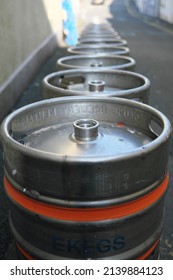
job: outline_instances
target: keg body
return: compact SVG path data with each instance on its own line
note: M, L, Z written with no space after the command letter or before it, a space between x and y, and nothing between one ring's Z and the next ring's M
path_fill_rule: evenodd
M68 98L60 98L39 102L25 107L11 114L3 123L1 131L4 152L5 172L5 188L11 202L10 224L18 245L34 258L49 259L133 259L138 258L157 245L163 225L164 197L168 185L167 166L171 128L170 123L164 115L149 106L136 102L118 98L103 99L105 98L72 97ZM151 120L160 127L159 133L154 127ZM155 168L154 173L152 168L153 164Z
M70 47L68 48L68 52L72 54L76 54L81 55L86 54L100 54L105 53L103 54L124 55L129 55L130 53L130 52L129 48L121 46L112 46L106 45L102 44L104 45L99 45L96 47L92 45L87 46L78 46Z
M146 252L159 240L161 231L163 227L163 200L156 206L152 207L146 211L139 213L135 216L121 219L104 220L104 221L81 222L67 221L49 219L42 216L37 217L31 213L27 213L15 206L11 207L11 212L10 223L13 233L17 240L17 241L28 254L34 258L38 259L136 259L141 256Z
M119 35L103 34L98 34L88 35L87 34L80 36L78 39L78 45L83 44L84 42L88 43L86 41L94 41L90 44L97 42L96 43L100 44L102 42L106 44L111 44L111 43L113 44L115 39L115 44L117 40L122 40L121 36Z
M114 39L112 40L117 39L121 39L120 35L119 35L115 33L114 34L112 33L106 32L108 33L102 33L96 32L93 34L88 34L90 33L86 34L88 33L84 34L81 34L80 38L79 36L79 41L85 39L94 39L105 40L109 39L108 40Z
M101 32L99 33L106 32L104 33L109 32L113 32L114 34L118 34L112 26L107 23L103 24L92 24L94 23L87 25L83 31L82 30L82 34L89 33L87 32L91 33L89 32L93 33L94 31L94 33Z
M127 71L119 70L109 70L103 71L95 70L85 70L83 69L79 70L66 70L57 72L50 74L43 79L43 95L44 99L51 98L67 96L87 96L106 97L104 98L113 97L120 97L124 98L131 99L145 103L149 103L150 85L149 80L145 77L136 73Z
M80 38L88 37L91 38L95 36L96 38L99 37L110 37L108 36L116 38L116 37L121 35L117 34L119 33L112 30L89 30L87 31L84 32L84 31L80 34Z
M96 55L76 55L63 57L57 60L57 67L61 69L61 70L70 69L78 69L87 68L94 69L121 70L125 70L134 71L136 63L134 59L130 57L126 56L119 55L112 55L100 54Z
M108 39L100 38L93 38L89 37L84 39L78 40L78 44L76 45L87 45L85 46L90 45L94 45L96 46L102 44L112 45L121 46L127 46L127 41L123 39L119 38L106 38Z

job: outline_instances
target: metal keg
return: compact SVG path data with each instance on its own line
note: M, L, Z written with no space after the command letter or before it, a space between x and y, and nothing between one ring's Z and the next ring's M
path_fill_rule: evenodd
M95 39L94 40L96 39L100 41L106 41L108 40L109 41L117 39L116 40L122 39L120 35L116 35L102 34L101 34L85 35L87 34L83 35L81 35L78 39L80 45L80 41L87 40L91 40Z
M106 44L110 44L120 46L127 46L127 41L123 39L119 38L121 39L115 38L88 38L84 39L80 39L78 40L78 44L76 45L81 45L86 44L84 45L89 45L94 44L92 45Z
M114 39L120 37L119 33L114 31L106 31L100 30L102 31L96 30L98 31L92 30L90 31L81 33L79 39L84 39L89 37L94 38L109 38L109 37Z
M121 46L107 45L99 45L96 47L92 45L90 45L86 47L85 45L83 45L79 46L69 47L68 50L69 53L82 55L99 54L122 55L129 55L130 53L130 52L129 48Z
M157 248L163 225L164 199L168 184L167 166L171 131L170 121L159 111L147 105L129 100L117 98L66 97L41 101L24 107L10 114L4 121L1 127L1 136L4 153L5 176L4 181L6 192L11 202L10 217L10 225L21 253L28 258L44 259L147 259Z
M80 38L87 37L91 37L91 38L95 36L96 37L107 37L111 36L109 37L114 37L114 38L121 35L118 35L120 34L114 31L101 31L103 30L99 31L91 30L87 32L83 32L80 34Z
M59 59L58 58L57 65L58 69L80 69L84 68L101 69L109 69L109 70L113 69L128 70L133 71L135 68L136 63L134 59L130 57L126 56L111 55L103 54L97 54L93 55L75 55L63 57Z
M92 29L87 29L83 30L80 34L81 36L88 35L95 35L100 34L101 36L101 34L105 35L109 34L115 36L120 34L115 30L111 28L107 29L100 29L90 28Z
M94 31L115 31L113 27L107 22L105 23L95 24L93 23L89 24L84 28L83 32Z
M67 96L80 96L84 95L86 96L109 97L119 97L131 99L145 103L148 103L149 99L150 89L150 81L146 77L136 73L127 71L119 70L98 70L73 69L69 70L61 71L47 75L43 80L43 94L44 98L51 98Z
M82 39L90 37L93 38L106 38L104 39L111 37L109 38L114 38L114 39L120 36L117 32L106 32L104 33L100 32L97 32L93 33L89 33L81 34L79 38Z

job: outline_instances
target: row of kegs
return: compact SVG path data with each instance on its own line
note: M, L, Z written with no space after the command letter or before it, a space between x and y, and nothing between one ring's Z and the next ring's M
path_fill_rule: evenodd
M171 130L171 125L169 121L161 112L146 104L149 100L150 83L147 78L134 72L135 66L135 60L129 56L129 49L126 42L119 35L107 22L102 24L89 24L82 32L77 46L68 48L69 56L61 58L57 61L59 71L46 76L43 81L43 95L45 100L26 106L10 114L4 121L1 128L1 137L3 145L5 172L4 183L7 194L10 200L10 226L15 238L18 256L21 259L157 259L159 254L159 242L164 222L164 200L168 185L168 175L167 168Z

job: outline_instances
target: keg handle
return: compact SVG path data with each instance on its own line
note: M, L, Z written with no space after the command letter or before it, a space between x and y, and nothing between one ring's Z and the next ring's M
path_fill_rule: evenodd
M92 81L88 81L89 91L92 92L102 92L104 91L105 83L104 81L100 80L90 80Z
M152 118L149 123L149 130L157 137L162 133L163 129L163 123L159 122L160 121L154 118Z
M89 65L92 67L99 67L103 66L103 62L101 61L99 62L93 62Z
M77 140L82 141L88 141L96 139L98 135L98 132L99 122L95 120L91 119L78 119L80 120L76 120L73 124L74 128L74 136Z

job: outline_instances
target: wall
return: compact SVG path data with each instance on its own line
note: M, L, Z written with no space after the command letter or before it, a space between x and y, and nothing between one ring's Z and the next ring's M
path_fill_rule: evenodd
M164 20L172 24L173 22L173 0L134 0L138 8L140 13L151 16L152 17L159 17Z
M173 23L173 1L171 0L160 0L160 18L170 23Z
M143 0L135 0L137 6L140 12L143 10Z
M12 107L19 96L21 91L25 88L28 83L40 66L45 60L50 55L57 45L57 38L60 44L61 43L62 35L61 1L61 0L0 0L0 80L0 122L6 114ZM21 74L21 79L18 78Z
M138 8L141 13L152 17L157 17L159 12L159 0L136 0L136 3Z

